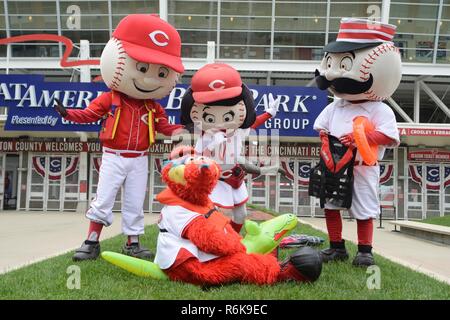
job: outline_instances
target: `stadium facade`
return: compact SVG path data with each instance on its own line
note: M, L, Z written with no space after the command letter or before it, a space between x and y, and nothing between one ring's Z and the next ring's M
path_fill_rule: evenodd
M231 64L240 71L245 82L263 91L269 87L290 91L298 87L311 87L315 68L321 59L323 45L335 39L341 17L355 17L377 19L397 25L396 44L400 49L403 61L403 77L400 87L388 102L396 113L402 139L401 146L387 154L381 165L380 193L384 216L402 219L416 219L450 214L450 53L450 0L364 1L325 0L319 1L281 0L233 1L166 0L156 1L101 0L97 1L0 1L0 38L39 33L57 34L70 38L78 48L72 52L72 59L88 56L98 58L114 27L123 16L132 13L159 13L179 30L183 42L182 53L186 70L181 83L188 85L193 73L206 63L214 60ZM0 209L58 211L83 211L95 194L101 151L96 134L91 132L51 131L35 129L20 130L8 115L21 105L0 108ZM287 176L247 177L251 203L304 216L322 215L317 201L307 195L308 171L318 161L319 139L310 132L313 117L305 115L306 103L294 93L290 96L304 112L297 115L288 107L280 113L278 122L273 121L268 125L281 130L280 143L269 151L261 148L260 152L280 156L282 165L288 172ZM0 73L37 80L40 75L47 82L89 82L100 74L98 66L62 69L58 63L66 47L60 43L37 41L0 46ZM172 146L161 136L151 154L148 195L144 210L150 212L160 209L152 197L163 188L159 174L163 155ZM121 194L116 199L115 209L120 210ZM46 108L35 108L37 114ZM43 116L42 121L51 121Z

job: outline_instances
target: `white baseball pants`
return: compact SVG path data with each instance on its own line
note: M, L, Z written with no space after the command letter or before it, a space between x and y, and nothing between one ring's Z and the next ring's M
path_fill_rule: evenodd
M112 211L117 193L123 184L124 187L123 192L122 215L122 230L125 235L139 235L144 234L144 217L143 206L146 192L148 173L148 155L132 158L128 158L113 154L104 152L102 156L102 161L99 174L99 178L96 197L92 202L89 209L86 214L87 219L99 222L107 226L112 224L114 216Z

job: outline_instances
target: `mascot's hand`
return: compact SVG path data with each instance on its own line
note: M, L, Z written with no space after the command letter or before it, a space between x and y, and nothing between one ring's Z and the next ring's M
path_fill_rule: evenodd
M66 109L63 105L59 100L55 98L54 101L56 104L54 105L54 109L61 117L65 118L68 114Z
M271 93L268 96L268 106L265 110L265 112L269 113L272 117L275 117L277 113L279 106L281 98L282 97L278 97L276 100Z
M354 145L355 141L354 138L353 133L348 133L350 134L345 135L340 138L339 139L342 144L348 147Z
M321 138L322 144L325 137L326 138L328 136L328 132L325 130L320 130L319 135L320 140Z

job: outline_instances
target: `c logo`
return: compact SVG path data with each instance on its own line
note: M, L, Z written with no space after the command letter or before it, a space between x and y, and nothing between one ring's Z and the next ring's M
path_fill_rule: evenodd
M162 47L167 46L169 43L169 38L167 34L163 31L159 30L155 30L149 34L149 36L152 42L156 45ZM166 41L162 42L157 40L156 37L157 35L161 35Z
M148 115L147 113L141 116L141 121L143 121L147 126L148 124Z
M213 80L209 85L209 87L213 90L220 90L225 88L225 82L221 80ZM219 84L219 86L216 85Z

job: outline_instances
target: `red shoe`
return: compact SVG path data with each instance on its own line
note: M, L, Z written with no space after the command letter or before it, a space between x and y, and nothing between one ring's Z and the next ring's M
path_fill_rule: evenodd
M280 273L278 277L278 282L287 281L312 282L316 281L319 277L321 273L322 269L322 261L321 256L319 252L309 247L302 247L294 253L285 261L280 264Z

